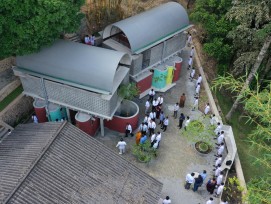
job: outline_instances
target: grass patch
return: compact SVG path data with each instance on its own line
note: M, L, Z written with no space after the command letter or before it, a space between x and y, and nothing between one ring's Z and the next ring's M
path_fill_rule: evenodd
M255 162L255 159L250 155L256 156L256 157L260 156L258 152L250 149L250 145L246 140L248 136L251 132L253 129L253 125L246 123L247 119L243 117L240 117L242 113L241 114L238 110L233 113L231 121L230 121L226 124L228 124L232 126L232 127L236 143L238 152L240 158L244 176L247 182L256 175L262 175L266 173L265 168L262 167L258 165L253 165L253 162ZM216 92L215 94L219 102L219 105L224 115L226 115L230 109L233 103L231 99L231 97L224 95L220 92ZM222 122L225 122L224 118Z
M0 111L1 111L6 107L16 98L23 92L23 88L24 87L20 86L18 87L6 97L0 102Z

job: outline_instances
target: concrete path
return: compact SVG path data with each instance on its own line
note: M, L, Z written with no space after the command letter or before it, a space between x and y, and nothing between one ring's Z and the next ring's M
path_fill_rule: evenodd
M131 153L131 147L135 142L135 138L125 138L128 147L125 154L122 156L144 171L159 180L164 184L161 197L169 195L173 203L178 204L205 204L207 200L211 197L207 191L206 192L205 184L213 174L212 169L214 158L214 151L205 157L198 155L194 149L193 144L181 135L183 130L179 130L178 125L178 120L172 117L173 113L172 108L175 103L179 101L181 94L185 93L187 97L185 107L179 111L183 112L186 116L190 116L191 120L196 119L202 116L201 111L191 111L194 98L195 85L196 81L191 82L188 80L189 72L187 66L190 50L187 49L181 54L184 61L181 73L181 77L174 88L163 94L164 100L163 110L169 117L169 126L167 131L162 133L162 139L158 153L158 157L154 159L148 164L139 163ZM192 190L185 190L184 187L186 174L193 172L202 172L202 170L207 170L208 176L198 191L194 193ZM115 147L121 136L118 133L106 130L106 137L97 136L96 138L112 149L119 150ZM135 100L140 107L141 120L144 114L144 107L147 97L140 100ZM159 125L155 131L155 132L160 131ZM219 202L215 197L215 204ZM205 118L206 122L209 122L209 119Z

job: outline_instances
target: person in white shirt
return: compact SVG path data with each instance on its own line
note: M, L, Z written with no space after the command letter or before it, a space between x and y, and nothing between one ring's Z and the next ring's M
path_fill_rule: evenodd
M211 125L214 125L216 121L215 115L214 113L211 117L210 121Z
M132 137L133 136L132 133L132 128L131 124L127 123L126 126L125 137L128 137L129 133Z
M220 135L217 137L217 145L221 145L224 139L224 131L221 131Z
M171 204L171 200L170 200L169 196L165 196L167 197L164 199L162 204Z
M190 56L188 62L188 71L192 66L193 58L194 57Z
M196 107L198 110L198 101L199 103L198 97L193 98L195 99L194 102L193 106L192 111L195 111Z
M152 111L153 112L150 112L149 116L151 119L151 120L155 121L156 117L156 112Z
M199 96L200 88L201 87L199 82L196 87L195 94L195 96Z
M194 179L195 181L194 176L196 174L192 173L191 174L187 174L186 176L186 180L185 189L190 189L191 184L194 183Z
M143 128L143 130L142 135L143 133L146 134L148 130L148 126L147 123L144 123Z
M93 47L95 44L95 36L93 35L91 35L90 39L90 43Z
M163 95L160 95L157 100L158 100L158 105L161 106L162 106L164 100L162 96Z
M158 106L159 103L157 99L155 98L152 103L152 111L154 112L155 111L157 106Z
M190 122L190 117L188 115L185 122L184 130L185 129L186 132L188 126Z
M189 79L191 80L191 83L193 81L195 73L195 68L193 66L192 68Z
M157 132L156 140L158 143L157 149L158 148L159 148L160 143L162 136L160 132Z
M169 124L169 121L168 116L164 119L163 124L163 131L165 132L166 131Z
M91 44L90 39L88 35L85 35L84 41L86 45L87 44L90 45Z
M195 51L194 47L192 47L190 52L190 56L194 56L194 51Z
M221 165L222 161L222 155L218 155L215 161L215 165L213 166L218 167L218 165Z
M200 73L199 76L197 80L196 84L200 83L200 85L202 81L202 77Z
M219 176L221 171L222 171L220 163L217 168L215 170L215 176L218 177Z
M216 129L214 131L216 135L220 132L221 132L222 124L221 126L220 122L218 122L217 125Z
M213 204L213 198L212 197L205 203L208 204Z
M11 133L11 129L8 129L8 131L7 135L10 135Z
M125 146L127 145L125 141L124 142L122 137L118 143L117 143L116 147L120 148L119 149L119 154L123 154L125 151Z
M222 142L218 148L217 153L217 155L222 155L224 151L225 145L224 147L224 142Z
M32 119L34 123L38 123L38 119L36 115L34 113L32 116Z
M156 127L156 123L152 120L148 123L149 133L150 135L155 133L154 132L154 131Z
M151 137L151 143L153 143L156 137L156 134L154 132Z
M176 103L174 106L174 112L173 116L176 120L177 117L177 115L179 108L179 103Z
M224 187L224 183L222 182L220 186L218 187L216 192L215 193L215 197L218 197L223 191Z
M217 184L218 186L222 183L224 174L222 173L224 172L220 172L220 174L217 178Z
M227 200L225 198L224 200L219 203L221 204L228 204Z
M152 102L155 94L155 92L152 88L149 92L149 99L147 99L151 102Z
M147 123L148 121L148 119L149 115L147 114L145 114L145 116L143 120L144 123Z
M147 100L145 104L145 113L146 115L150 107L150 102Z
M151 146L155 149L158 149L159 143L157 140L155 140L153 146Z
M192 43L192 36L189 32L188 34L187 41L187 46L190 47Z
M204 114L205 116L209 113L210 109L210 107L209 103L207 103L204 110Z

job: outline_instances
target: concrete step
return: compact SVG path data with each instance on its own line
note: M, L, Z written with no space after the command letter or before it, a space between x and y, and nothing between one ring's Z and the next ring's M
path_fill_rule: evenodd
M2 138L4 138L8 132L8 129L2 126L0 128L0 140L1 142Z

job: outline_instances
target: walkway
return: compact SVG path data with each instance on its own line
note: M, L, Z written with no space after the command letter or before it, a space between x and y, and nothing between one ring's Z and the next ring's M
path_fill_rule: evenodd
M212 169L214 157L214 151L205 157L198 155L195 151L193 145L182 136L182 131L179 130L178 125L178 119L173 119L173 105L177 102L179 102L179 98L183 92L187 97L185 107L180 111L187 115L192 119L196 119L202 115L202 113L198 111L191 111L194 99L195 81L191 82L188 79L189 74L187 68L187 63L190 51L186 50L181 54L184 61L181 73L181 77L174 88L163 94L164 100L163 110L170 118L168 130L164 133L162 133L162 139L159 150L158 157L154 159L148 164L139 163L131 153L131 147L135 142L135 138L124 138L128 145L126 154L122 156L131 162L147 173L159 180L164 184L161 197L169 195L173 204L205 204L210 197L209 193L207 192L204 184L199 188L198 192L194 192L191 190L185 190L184 187L186 174L193 172L200 172L203 170L207 170L208 176L205 181L205 184L210 176L213 174ZM109 147L117 151L119 150L115 147L120 137L119 133L113 132L106 129L105 137L97 136L96 138ZM147 96L142 99L136 101L140 107L141 118L144 114L144 107ZM160 127L158 126L155 132L160 131ZM215 198L216 204L219 199ZM206 119L206 123L210 120Z

